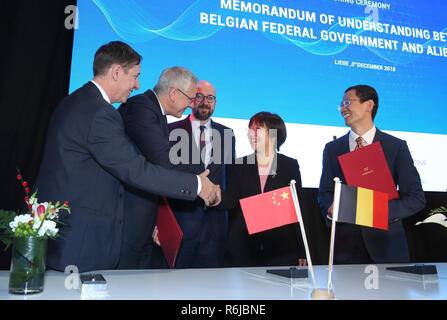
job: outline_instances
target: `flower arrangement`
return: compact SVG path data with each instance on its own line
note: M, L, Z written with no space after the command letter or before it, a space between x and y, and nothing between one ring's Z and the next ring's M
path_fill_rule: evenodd
M415 225L418 225L426 223L433 223L441 225L447 228L447 208L443 206L439 206L441 207L434 209L430 211L427 218L422 221L417 222Z
M5 230L2 241L3 240L7 248L11 243L11 239L14 237L43 237L56 238L59 230L56 225L63 223L58 220L61 209L70 213L70 210L68 202L60 203L59 201L54 204L51 202L38 203L37 191L30 196L30 190L27 181L23 180L22 176L18 170L17 180L21 182L25 192L25 201L27 205L28 212L19 215L13 211L1 211L0 228Z

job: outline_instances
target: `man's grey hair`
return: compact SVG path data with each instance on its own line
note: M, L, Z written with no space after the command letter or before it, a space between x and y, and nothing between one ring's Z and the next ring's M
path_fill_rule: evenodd
M192 83L197 84L198 80L196 76L188 69L184 67L179 66L175 66L163 70L161 74L157 83L154 88L155 93L160 94L165 93L169 91L171 87L177 88L183 91L187 91Z

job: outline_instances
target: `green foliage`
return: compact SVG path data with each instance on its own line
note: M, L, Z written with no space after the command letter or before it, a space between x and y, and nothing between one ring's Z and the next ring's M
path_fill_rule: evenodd
M429 212L429 216L433 215L438 213L447 214L447 208L443 207L445 206L441 206L438 208L434 209Z
M8 210L0 210L0 241L2 241L5 245L5 250L11 245L13 236L13 232L11 230L9 226L9 223L14 220L15 217L18 213L14 211Z
M46 239L42 237L23 237L19 238L15 238L12 254L12 268L10 274L10 287L20 287L24 285L24 283L29 282L28 285L31 286L37 282L43 282L45 267Z

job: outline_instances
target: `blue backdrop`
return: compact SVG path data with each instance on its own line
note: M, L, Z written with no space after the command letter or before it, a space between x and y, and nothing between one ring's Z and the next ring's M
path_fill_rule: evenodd
M362 83L373 85L379 93L381 108L376 119L382 129L417 132L447 134L447 127L441 123L446 114L447 51L444 57L427 54L427 46L446 46L447 34L444 42L433 40L433 32L446 31L447 23L446 15L447 3L442 0L418 1L370 1L370 4L390 5L389 9L364 6L365 1L337 1L319 0L242 2L244 1L194 0L169 1L163 0L78 0L79 28L75 33L70 90L75 90L92 77L92 62L94 53L99 46L112 40L121 40L130 44L144 57L141 76L141 90L152 88L162 70L168 66L181 65L190 68L199 78L212 81L218 90L220 100L227 103L216 109L216 116L246 119L261 109L280 110L286 122L323 125L342 125L339 114L332 112L340 100L344 89L351 85ZM378 23L429 31L431 40L396 35L389 33L341 27L338 18L371 19ZM398 41L397 51L323 40L321 34L323 30L337 34L352 34ZM263 21L301 27L301 33L312 30L314 38L295 37L271 32L272 28L262 31ZM308 21L274 16L274 7L298 10L302 15L305 11L314 20ZM258 21L258 31L221 25L235 20ZM424 53L409 53L401 50L403 42L423 45ZM375 70L366 65L351 64L356 62L375 65L390 70ZM251 4L251 12L242 12L241 3ZM333 15L334 23L321 23L323 18ZM263 13L254 13L263 5L269 9ZM200 13L207 16L208 23L201 23ZM346 60L349 66L339 65Z
M201 79L210 81L217 89L218 102L214 116L223 118L248 119L260 110L275 112L281 115L291 129L288 141L281 150L298 159L302 168L303 186L318 186L321 169L321 155L325 142L347 131L337 107L347 87L358 84L367 84L375 87L379 94L379 110L375 120L376 126L408 141L425 190L447 190L447 184L439 173L444 167L439 150L427 152L427 143L434 140L438 144L447 144L447 127L444 123L447 113L447 2L443 0L418 1L414 0L399 1L395 0L277 0L273 1L203 0L78 0L78 27L75 31L70 86L70 93L93 77L92 65L94 53L100 46L113 40L120 40L129 44L143 56L140 89L132 94L141 93L154 86L162 70L169 66L180 65L189 68ZM245 133L238 133L236 146L250 153ZM235 129L247 125L242 121L234 121L228 124Z

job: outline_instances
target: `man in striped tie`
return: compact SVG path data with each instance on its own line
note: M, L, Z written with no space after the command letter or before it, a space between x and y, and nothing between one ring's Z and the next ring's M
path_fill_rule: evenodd
M191 142L188 154L184 157L185 149L177 151L179 158L186 158L186 163L179 163L178 167L182 170L189 170L189 172L202 172L207 168L210 172L208 178L215 184L221 186L222 190L225 190L228 173L227 165L234 162L235 154L235 139L233 130L217 122L212 118L217 102L215 87L209 82L203 80L198 83L197 91L192 108L192 113L184 119L169 124L169 131L175 136L174 132L183 131ZM227 232L227 211L219 210L213 207L204 206L204 201L178 201L170 199L169 203L183 233L183 240L176 261L175 268L212 268L222 266ZM182 140L176 140L172 142L174 146Z
M149 162L170 169L179 169L170 160L170 151L169 130L166 115L180 118L187 108L191 108L195 99L198 79L189 69L179 66L173 66L163 70L156 85L142 94L136 95L128 99L126 103L121 105L118 110L121 115L126 135L128 136L134 145ZM146 269L151 267L153 244L152 233L156 225L158 214L159 197L153 194L140 192L128 185L124 195L126 212L123 223L124 227L119 269ZM213 195L207 202L211 205L214 201L220 197L220 190L216 185L212 185ZM208 177L204 184L212 184Z
M399 199L390 200L388 204L389 210L388 231L350 224L338 223L336 231L334 258L334 263L380 263L409 262L409 256L408 247L404 230L402 224L402 220L422 210L425 205L425 198L418 172L414 164L406 142L381 131L374 124L374 119L378 109L379 101L376 90L368 85L356 85L345 90L339 109L346 125L352 129L347 134L326 144L323 154L323 168L319 187L318 200L322 214L325 219L331 219L333 212L334 177L339 177L344 184L346 181L338 161L339 156L378 141L380 142L394 181L399 193Z

